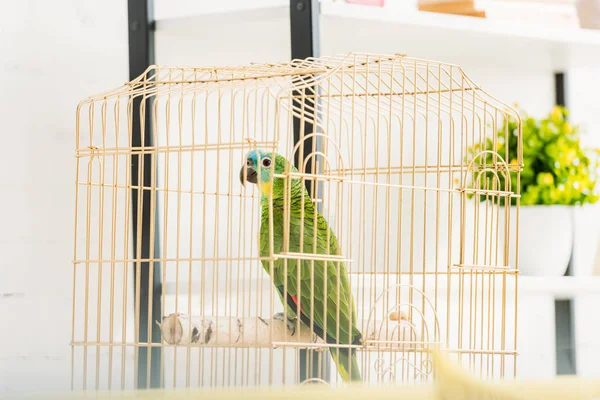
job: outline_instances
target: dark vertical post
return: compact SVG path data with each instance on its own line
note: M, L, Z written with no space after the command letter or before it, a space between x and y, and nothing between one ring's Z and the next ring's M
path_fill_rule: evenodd
M558 375L567 374L576 374L576 360L574 322L573 299L555 300L555 329L556 351L556 372ZM555 105L567 107L566 94L566 76L564 72L557 72L555 75ZM574 241L574 226L573 229L573 236L571 248L571 254L565 276L572 276L572 269ZM571 219L574 221L574 214Z
M573 313L573 303L572 299L565 299L563 300L555 300L555 311L556 363L556 371L557 375L576 375L576 360Z
M139 199L139 187L151 187L155 156L151 153L145 153L135 150L131 157L131 179L133 246L133 258L136 259L139 249L142 259L157 259L160 254L157 216L151 213L152 200L156 201L155 193L150 190L142 190L141 203ZM152 321L161 321L161 296L162 292L161 267L160 262L136 261L134 265L134 291L139 287L139 293L135 293L136 299L139 294L140 310L138 323L139 329L138 342L143 343L161 343L160 328ZM129 44L129 75L132 80L141 75L154 61L154 49L152 13L152 0L128 0ZM152 128L151 98L136 97L132 101L132 148L138 148L153 146ZM138 365L137 388L160 387L161 352L159 347L138 346ZM143 101L146 101L145 118L142 125L140 110ZM151 238L151 230L152 218L154 218L154 238ZM148 304L151 290L153 299L152 304ZM141 240L138 241L138 229L141 230ZM151 330L151 338L147 338L149 326ZM150 275L152 271L152 287L150 287ZM151 319L147 318L151 306ZM148 382L148 371L150 371L150 379Z
M310 57L319 57L320 53L319 34L320 36L319 25L319 0L290 0L290 16L291 38L291 53L292 59L302 59Z
M293 59L304 59L310 57L318 57L320 52L319 47L319 0L290 0L291 55ZM294 106L300 110L301 118L294 118L293 123L294 145L303 140L300 150L295 156L294 162L298 169L302 171L301 163L312 153L313 144L317 150L320 141L315 138L302 139L315 131L315 125L310 121L316 118L312 111L309 118L305 118L305 105L302 101L302 94L308 94L306 90L294 92ZM313 378L317 378L329 381L329 353L325 351L300 350L299 369L301 382ZM314 184L313 180L306 180L306 186L312 197L318 197L319 186ZM305 172L310 173L317 173L313 169L314 158L307 162ZM318 88L314 87L314 108L316 113L317 92ZM307 76L301 79L307 79L312 77Z
M319 47L319 0L290 0L291 53L292 59L304 59L310 57L318 57L320 52ZM301 119L295 117L293 122L294 140L294 145L303 139L301 137L312 133L313 127L309 120L304 120L304 127L301 127ZM304 141L303 154L297 153L294 161L298 169L301 171L299 163L312 152L313 142L312 137ZM298 107L302 111L301 115L304 116L305 105L301 103L300 97L303 92L294 92L294 106ZM307 164L306 171L312 172L312 158ZM310 182L307 180L307 189L311 192ZM303 79L310 78L309 75Z
M555 82L555 105L560 106L566 107L566 78L564 72L558 72L554 74ZM565 276L572 276L572 254L571 254ZM572 242L571 250L573 250L573 244Z
M565 83L565 73L561 72L557 72L559 73L555 73L555 104L561 106L566 106Z

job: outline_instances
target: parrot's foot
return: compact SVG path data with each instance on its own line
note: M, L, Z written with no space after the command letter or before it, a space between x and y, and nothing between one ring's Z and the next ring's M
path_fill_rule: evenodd
M287 329L291 332L291 336L295 336L294 335L296 331L296 322L297 318L289 318L289 316L285 322L287 327ZM283 322L285 318L283 311L278 313L276 313L273 317L273 319L278 320Z

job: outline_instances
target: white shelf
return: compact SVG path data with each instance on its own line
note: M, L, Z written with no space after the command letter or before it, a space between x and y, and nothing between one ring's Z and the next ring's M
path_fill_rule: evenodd
M183 17L198 16L212 14L210 15L234 12L257 10L268 8L281 8L289 6L289 0L220 0L216 1L188 0L153 0L154 6L153 14L155 19L160 20L164 20Z
M541 277L521 276L519 279L519 294L547 294L559 299L570 298L578 295L591 294L600 294L600 276L584 277Z
M349 4L338 1L321 3L321 54L326 55L352 52L403 53L409 56L466 65L489 65L535 69L557 70L571 67L600 66L600 32L574 28L560 28L433 13L421 12L412 9L398 10ZM166 5L157 17L158 34L175 30L206 36L206 27L211 27L213 33L212 40L220 36L219 31L227 31L226 39L231 41L234 33L243 34L266 24L271 27L270 35L275 35L275 30L282 29L277 35L289 35L289 9L278 0L263 0L254 7L238 8L223 6L208 14L197 7L181 8L170 13ZM265 38L265 45L269 45L269 38Z
M518 281L519 295L547 295L558 299L571 298L579 295L594 294L600 295L600 276L584 277L542 277L520 276ZM180 296L188 294L189 282L182 280L178 284L179 292L175 282L165 282L167 295L173 295L178 292ZM262 288L266 291L270 291L270 280L265 274L259 279L253 279L250 286L254 288ZM438 292L442 292L446 290L446 276L441 275L437 280ZM427 281L426 290L433 290L436 280L430 277ZM198 282L192 282L192 293L200 293L200 286ZM377 276L377 286L380 288L384 287L383 276ZM414 277L416 287L421 287L421 276ZM352 288L355 292L359 290L355 281ZM512 287L514 282L511 278L507 284Z
M380 8L338 3L324 3L322 9L325 27L330 23L341 29L347 35L345 40L349 50L355 38L360 40L360 47L365 43L374 43L373 47L377 47L378 37L387 36L395 37L397 42L397 51L416 57L442 59L441 61L472 64L476 61L486 66L490 63L525 68L537 68L560 69L575 66L600 66L600 32L573 28L559 28L452 15L414 11L390 12ZM366 38L360 39L363 34Z
M549 277L519 276L519 295L539 295L543 294L554 297L558 299L574 297L578 295L589 294L596 294L600 295L600 276L582 277L565 276ZM441 275L436 279L430 276L427 280L426 291L433 291L437 280L437 292L446 292L446 275ZM182 280L178 284L179 292L175 282L166 282L166 294L174 294L178 292L182 295L187 294L189 282ZM267 275L261 275L259 279L253 278L250 287L257 288L263 288L263 290L270 290L271 284ZM378 275L376 286L381 288L387 285L383 280L383 275ZM422 287L421 276L417 275L413 277L415 287ZM192 293L200 293L200 287L199 282L192 282ZM353 282L352 286L354 291L358 291L359 287L358 282ZM511 288L514 284L514 279L509 279L507 283Z

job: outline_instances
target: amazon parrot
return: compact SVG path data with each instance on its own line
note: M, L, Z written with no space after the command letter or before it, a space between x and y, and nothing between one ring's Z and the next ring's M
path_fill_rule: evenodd
M274 175L283 174L289 171L298 172L282 155L257 149L249 152L240 173L240 180L243 185L247 182L257 184L261 194L260 257L271 257L269 201L272 201L273 253L278 254L284 252L284 232L285 208L289 207L289 252L307 254L307 259L290 259L278 258L273 261L272 277L277 291L287 312L288 318L287 324L294 334L292 321L299 316L302 323L311 328L314 333L330 344L356 345L361 343L361 334L356 326L356 316L354 303L344 262L316 260L311 255L339 255L339 247L337 239L324 217L317 211L301 179L291 179L288 188L285 179ZM330 347L330 353L344 382L362 381L354 348L340 347ZM271 274L271 260L263 260L262 265L267 273ZM283 313L279 313L275 318L283 319ZM287 189L289 203L285 201ZM316 222L316 248L315 243L315 220Z

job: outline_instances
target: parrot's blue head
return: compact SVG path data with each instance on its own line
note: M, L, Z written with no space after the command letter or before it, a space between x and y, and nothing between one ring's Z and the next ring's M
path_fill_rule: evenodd
M240 171L240 180L243 185L247 182L253 183L258 185L262 195L266 197L271 191L271 185L273 185L273 192L276 197L281 185L281 190L283 190L283 179L276 177L272 178L272 174L281 174L285 173L287 168L294 171L297 170L293 167L288 165L288 161L282 156L276 153L267 151L260 149L254 149L247 154L245 164Z

